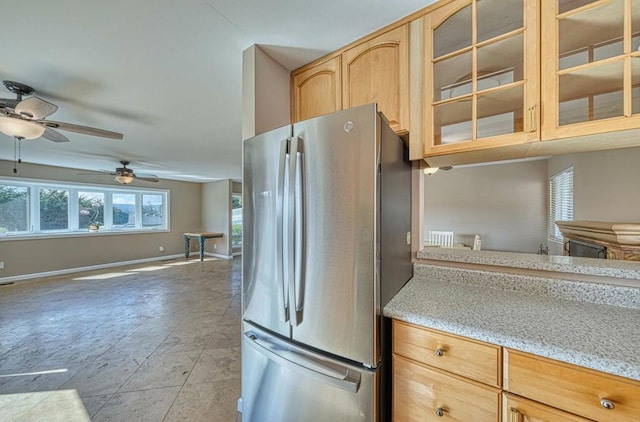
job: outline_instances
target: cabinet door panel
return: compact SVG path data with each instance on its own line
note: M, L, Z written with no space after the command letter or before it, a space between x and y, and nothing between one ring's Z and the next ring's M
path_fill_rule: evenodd
M637 422L640 414L640 383L609 375L512 350L505 349L504 389L508 391L596 421Z
M505 422L589 422L589 420L545 405L522 398L508 393L503 393L503 405L502 420Z
M337 111L342 109L341 88L341 58L338 56L327 61L298 73L294 74L292 79L293 121L295 122L304 120Z
M408 360L398 355L393 355L393 422L434 422L443 420L461 422L495 422L499 420L499 411L500 393L498 389L488 387L428 367Z
M378 103L378 110L382 112L389 121L392 128L397 132L408 131L409 127L409 98L408 25L404 25L343 52L343 97L344 109L374 102Z

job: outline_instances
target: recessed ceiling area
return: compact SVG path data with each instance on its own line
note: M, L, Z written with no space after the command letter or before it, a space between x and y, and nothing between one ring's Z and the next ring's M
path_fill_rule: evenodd
M155 174L161 178L201 182L228 178L241 179L242 51L257 43L273 58L290 70L302 65L430 4L432 0L325 0L321 1L263 0L149 0L133 1L61 0L56 2L42 1L36 2L6 2L3 7L0 29L3 45L0 54L0 80L18 81L32 86L38 96L60 107L49 119L124 133L124 139L119 141L66 132L69 143L55 143L40 139L22 141L21 155L24 162L91 170L112 169L122 160L128 160L138 172ZM13 140L0 132L0 160L14 160ZM0 99L16 97L0 85Z

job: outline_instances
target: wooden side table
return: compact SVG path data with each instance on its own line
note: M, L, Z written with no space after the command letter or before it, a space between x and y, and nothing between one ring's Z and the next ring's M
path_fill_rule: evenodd
M203 261L204 255L204 247L205 239L214 238L219 238L223 237L223 233L209 232L193 232L189 233L184 233L185 253L185 258L189 258L190 250L190 242L191 238L197 238L199 242L200 261Z

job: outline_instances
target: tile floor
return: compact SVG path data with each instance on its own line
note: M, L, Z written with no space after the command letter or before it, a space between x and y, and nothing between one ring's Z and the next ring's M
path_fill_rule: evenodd
M132 421L166 422L183 421L232 422L236 420L236 401L240 394L240 258L232 261L209 259L203 261L182 259L25 281L0 287L0 421L58 421L71 422Z

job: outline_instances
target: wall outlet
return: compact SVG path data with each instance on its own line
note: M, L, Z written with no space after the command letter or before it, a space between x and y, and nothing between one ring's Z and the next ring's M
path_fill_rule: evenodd
M160 252L164 252L165 250L164 246L159 246L159 250Z
M214 243L214 249L217 249L217 244Z
M0 269L3 269L4 267L4 262L0 262Z

